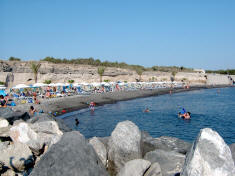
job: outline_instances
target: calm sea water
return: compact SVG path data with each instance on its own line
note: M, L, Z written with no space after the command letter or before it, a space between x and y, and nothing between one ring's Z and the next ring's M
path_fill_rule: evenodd
M169 136L176 137L191 142L195 139L200 129L208 127L218 132L228 144L235 143L235 88L224 88L222 89L214 89L200 90L169 95L165 95L138 99L127 101L119 102L115 104L105 105L101 107L97 107L94 113L92 113L87 109L85 109L61 116L69 127L79 131L87 138L95 136L103 137L106 136L110 136L117 123L125 120L129 120L135 123L140 129L148 132L152 137ZM185 120L178 118L177 114L182 107L191 112L191 120ZM75 118L79 119L80 123L77 128L75 124ZM147 106L151 111L148 113L144 113L143 111Z

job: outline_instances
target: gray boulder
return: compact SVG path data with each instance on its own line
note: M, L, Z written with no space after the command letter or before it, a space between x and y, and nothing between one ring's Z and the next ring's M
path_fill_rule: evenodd
M143 175L148 168L150 167L151 163L149 161L141 159L137 159L129 161L128 161L120 171L117 175L118 176L143 176Z
M160 166L162 171L162 175L165 176L172 176L176 174L181 172L184 163L185 157L185 155L178 153L174 151L169 151L159 150L156 150L149 152L145 155L144 159L145 159L151 162L151 163L155 163L155 162L159 163Z
M152 151L156 149L159 149L167 151L175 151L179 153L185 154L190 150L191 146L191 144L180 139L174 137L170 137L164 136L157 138L152 138L148 133L144 132L142 132L142 138L141 143L143 150L143 154L144 156L147 152Z
M235 143L234 143L229 146L232 154L233 162L234 160L234 166L235 164Z
M151 165L151 166L144 175L145 176L162 176L161 169L159 163L156 162Z
M10 124L12 125L13 124L15 120L20 120L20 119L25 121L29 119L30 119L30 117L28 113L26 112L16 112L11 109L12 108L7 107L5 108L0 108L0 112L1 118L6 119L9 123Z
M235 174L235 170L234 163L232 157L231 151L222 138L217 132L209 128L206 128L201 130L189 153L187 155L181 176L234 176Z
M9 123L6 119L0 118L0 128L3 128L8 127Z
M12 145L8 145L8 147L1 150L0 161L1 162L5 164L3 165L11 169L18 172L21 171L25 170L33 165L34 161L32 152L31 151L28 147L27 145L20 143L13 143Z
M77 130L72 132L64 133L60 141L50 147L46 153L42 157L33 170L30 176L44 176L48 175L53 176L64 175L75 176L79 175L84 176L106 176L108 175L102 163L93 148L81 134Z
M112 171L115 175L115 172L119 172L126 162L131 160L136 159L142 158L141 148L140 144L141 140L141 133L139 129L133 122L129 121L124 121L119 123L118 123L116 127L112 133L108 144L109 151L108 152L108 160L109 164L108 166Z
M89 142L93 147L101 161L102 161L103 165L106 166L107 162L107 151L105 145L96 137L94 137L90 139Z

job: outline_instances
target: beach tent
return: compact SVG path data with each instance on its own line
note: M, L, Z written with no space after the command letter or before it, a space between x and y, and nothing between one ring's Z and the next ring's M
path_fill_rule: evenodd
M24 84L19 84L12 88L13 89L17 89L28 88L30 87Z

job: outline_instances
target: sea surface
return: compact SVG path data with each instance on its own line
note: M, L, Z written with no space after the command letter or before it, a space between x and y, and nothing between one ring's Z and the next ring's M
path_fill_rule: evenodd
M234 88L205 89L188 92L178 93L170 95L169 94L160 96L143 98L126 101L122 101L115 104L110 104L99 107L97 107L93 113L88 109L84 109L60 116L70 128L80 131L86 138L97 136L99 137L110 136L118 122L129 120L135 123L140 129L148 132L152 137L169 136L176 137L191 142L197 137L197 135L202 128L211 128L219 133L228 144L235 143L235 88ZM183 108L192 113L191 120L184 120L178 117L177 113ZM78 118L80 123L77 127L75 124L75 119ZM150 108L150 112L146 113L143 112L146 107Z

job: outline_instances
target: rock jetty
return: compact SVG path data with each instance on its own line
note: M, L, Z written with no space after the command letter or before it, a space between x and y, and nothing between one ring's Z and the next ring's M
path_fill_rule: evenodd
M148 133L141 131L132 121L124 121L117 124L110 137L94 137L90 139L86 139L82 134L77 131L72 131L64 124L59 120L47 114L42 114L39 116L31 117L26 113L15 112L8 108L1 108L0 111L1 116L0 121L0 175L11 176L16 175L45 176L49 175L54 176L62 175L79 176L173 176L235 176L235 167L233 158L234 154L234 144L228 146L217 132L207 128L201 130L193 144L184 141L176 138L163 136L158 138L153 138Z

